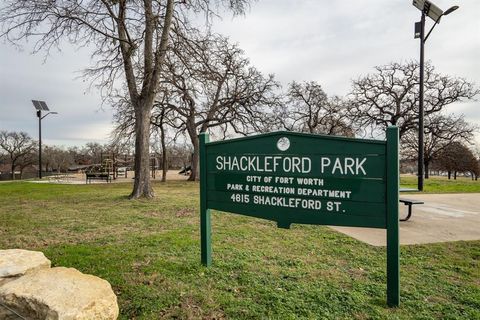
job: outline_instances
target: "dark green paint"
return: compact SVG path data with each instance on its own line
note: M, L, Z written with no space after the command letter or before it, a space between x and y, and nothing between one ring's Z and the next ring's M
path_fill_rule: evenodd
M206 145L209 141L209 137L207 133L202 133L199 135L200 149L200 211L201 247L201 261L203 265L207 266L207 267L211 265L212 258L211 257L211 218L210 209L207 204L207 169L205 165L207 163L206 156Z
M362 179L358 179L350 178L348 181L348 189L352 191L352 195L351 199L355 201L360 201L385 203L386 195L386 190L385 181L380 179L376 180L372 180L367 183ZM233 173L231 174L227 173L220 175L212 173L207 174L208 182L212 182L208 186L208 191L227 191L226 186L227 183L239 184L244 183L245 177L245 173ZM325 180L325 183L331 188L340 190L345 189L346 182L344 178L336 178L332 177ZM295 188L303 186L294 181L292 185ZM268 186L268 183L260 182L255 185L264 186ZM262 177L269 176L266 174L261 174ZM371 197L372 193L376 195L376 197ZM274 193L268 193L274 195ZM286 193L280 193L286 195Z
M394 127L387 128L387 175L390 179L387 179L387 304L390 306L398 306L400 298L400 285L399 274L400 270L399 263L399 256L400 252L399 243L399 221L398 214L399 192L399 182L398 135L398 129Z
M278 227L289 228L292 223L382 228L387 230L387 301L389 306L397 306L399 302L399 285L398 202L398 128L388 128L387 141L358 139L286 132L276 132L249 137L209 143L207 134L200 134L201 222L201 235L202 263L207 266L211 264L210 209L240 214L275 221ZM288 137L291 146L285 151L278 150L277 141L282 137ZM317 178L317 185L302 185L303 178ZM338 157L341 169L332 170ZM322 165L330 162L330 166L325 166L322 173ZM286 183L280 179L288 179ZM297 166L292 165L297 160Z
M208 208L243 214L275 221L281 226L288 228L291 223L315 224L323 224L343 226L361 226L379 228L386 228L386 143L382 141L346 138L285 132L276 132L257 136L210 143L206 145ZM366 159L362 167L367 174L354 175L350 172L339 171L331 172L337 157L344 161L344 157ZM309 172L286 172L283 167L283 161L290 157L309 158ZM237 166L228 170L218 170L217 157L232 163L235 157L238 164L243 157L245 167L249 159L253 159L255 170L243 171ZM334 190L350 192L349 197L341 199L321 194L298 194L298 188L315 191L322 190ZM287 201L301 201L299 205L282 204L275 206L254 203L255 197L269 198L277 202L276 198L283 197ZM318 178L323 180L323 186L303 186L296 180L303 178ZM282 137L287 137L290 141L290 149L281 152L277 147L277 140ZM288 183L263 181L266 177L279 178L293 178L292 182ZM240 184L244 187L249 184L250 190L227 190L227 184ZM249 196L249 202L232 202L231 195ZM328 210L328 202L343 202L338 210ZM277 187L277 192L269 192L253 190L265 186ZM331 163L329 167L321 171L322 157ZM261 181L256 182L246 182L247 176L257 176ZM314 209L304 206L305 201L316 201ZM273 167L273 157L279 157L275 173ZM292 193L282 192L281 187L296 190ZM267 158L271 166L264 165ZM363 220L357 217L370 217ZM271 171L254 171L258 169Z

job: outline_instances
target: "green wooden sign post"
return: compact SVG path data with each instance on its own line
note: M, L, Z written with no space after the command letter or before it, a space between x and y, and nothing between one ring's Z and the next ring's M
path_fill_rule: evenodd
M261 218L275 221L280 228L289 228L292 223L380 228L387 230L387 302L389 306L399 306L399 252L398 197L399 181L398 168L398 128L388 127L386 141L359 139L288 132L277 132L224 141L210 142L208 134L200 134L200 216L201 238L201 263L206 266L211 266L211 230L210 209Z

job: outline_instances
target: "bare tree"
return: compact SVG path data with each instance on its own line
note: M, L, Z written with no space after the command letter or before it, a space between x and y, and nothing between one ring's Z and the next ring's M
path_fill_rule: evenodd
M36 145L31 151L19 157L16 162L16 166L20 173L20 179L23 179L24 172L26 168L31 166L37 163L38 161L38 155L36 147Z
M57 172L66 171L71 164L73 164L73 158L71 154L67 151L59 147L55 146L46 145L42 151L42 161L46 171L51 171L56 170Z
M350 111L350 117L362 128L371 127L385 131L388 126L395 125L399 127L400 138L410 130L417 128L418 112L419 66L417 62L393 63L387 65L375 67L376 73L365 76L353 81L352 91L349 95ZM431 64L427 63L425 67L425 78L424 103L426 116L440 111L446 106L458 101L471 99L480 92L473 84L462 78L457 78L437 73Z
M162 164L162 174L161 181L165 182L167 178L168 164L168 160L167 137L168 129L169 115L172 111L171 109L162 107L154 108L154 112L152 114L152 123L158 139L157 141L160 145L160 151L155 152L161 156Z
M474 133L478 130L478 126L473 125L465 121L463 116L445 115L438 113L430 113L425 119L424 159L425 174L425 178L429 178L429 167L431 162L436 159L443 150L453 143L472 144L474 137ZM408 131L402 138L402 155L410 160L416 160L418 155L418 132L412 131Z
M477 157L473 156L470 160L469 169L472 179L473 180L478 180L478 176L480 175L480 161Z
M70 155L74 164L83 165L89 164L88 158L87 157L82 151L82 149L77 146L72 146L67 149L67 151Z
M282 127L287 130L294 131L332 135L355 136L347 117L347 109L342 100L338 97L328 98L321 85L314 81L309 82L299 83L294 81L289 86L286 102L283 105L282 111L278 113L280 123L282 123Z
M437 167L448 172L448 180L451 176L452 171L454 175L455 180L458 172L468 172L474 175L478 175L478 161L472 152L468 147L463 144L459 142L455 142L450 144L441 151L435 161Z
M25 167L31 164L33 164L34 158L31 154L35 152L36 145L35 142L27 133L23 132L14 132L0 131L0 147L7 153L9 162L11 167L11 177L13 181L15 178L15 171L18 165L21 167L21 173Z
M0 12L1 36L16 45L23 40L31 37L36 39L34 51L49 50L65 40L80 47L85 46L92 48L92 58L96 63L84 72L100 86L102 93L110 93L114 87L118 77L124 78L132 108L135 116L135 180L131 198L153 197L149 174L149 140L151 111L158 87L164 59L168 49L169 36L174 25L178 28L188 23L190 11L204 11L209 16L212 0L193 0L179 1L169 0L119 1L103 0L60 0L56 1L46 0L4 0ZM236 12L244 12L248 0L220 0Z
M153 151L156 155L160 156L162 160L162 182L166 181L166 172L168 169L168 163L167 140L168 130L171 126L170 115L173 111L170 109L161 105L157 101L154 105L151 116L150 144L152 145ZM120 95L114 107L115 111L113 116L115 125L112 135L113 144L127 144L134 138L134 127L135 117L129 105L130 103L128 99ZM176 135L172 138L175 139Z
M87 142L83 149L84 154L87 155L91 162L91 164L101 164L102 160L102 155L105 151L105 150L104 146L97 142Z
M202 35L190 33L188 37L181 35L177 35L173 42L172 54L167 56L164 84L156 99L155 108L167 108L173 111L170 117L170 125L179 131L187 133L193 146L193 151L190 180L196 180L198 176L198 163L199 147L198 134L214 128L218 128L221 134L226 135L229 130L236 133L245 134L260 130L267 120L265 116L272 105L278 102L274 91L278 86L272 75L265 76L251 65L241 49L237 45L229 43L227 38L212 34Z

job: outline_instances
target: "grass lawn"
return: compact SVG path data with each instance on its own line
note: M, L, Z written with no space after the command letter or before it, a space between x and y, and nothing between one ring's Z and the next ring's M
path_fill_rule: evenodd
M480 193L480 180L478 181L473 180L467 177L458 177L455 181L452 174L452 178L450 180L446 177L442 176L432 176L428 179L424 179L424 193ZM401 188L410 188L417 189L417 177L412 175L401 175L400 180Z
M447 243L430 245L406 246L401 248L401 307L392 310L386 306L386 249L369 246L325 227L295 225L289 230L277 229L273 223L257 219L216 212L212 215L213 231L213 266L207 269L200 264L198 202L198 183L170 182L165 184L155 184L156 198L151 201L130 201L125 197L131 189L130 184L56 185L25 183L0 183L0 248L20 248L44 251L54 266L74 267L85 273L93 274L110 281L119 299L121 319L297 319L480 319L480 241Z

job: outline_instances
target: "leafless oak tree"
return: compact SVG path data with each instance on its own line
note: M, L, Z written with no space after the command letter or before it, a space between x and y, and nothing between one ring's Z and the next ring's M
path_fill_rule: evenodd
M439 158L444 150L453 144L459 143L464 144L472 144L474 137L474 133L478 130L478 126L468 123L463 116L448 115L444 115L440 113L430 113L425 119L424 159L425 174L425 178L429 178L429 168L431 163ZM402 138L402 149L403 157L412 160L416 160L418 155L418 132L414 131L408 131Z
M101 87L101 91L108 94L115 87L117 78L122 77L128 90L128 95L135 117L135 180L131 198L153 197L149 174L149 149L150 115L157 91L171 32L173 26L180 27L186 24L192 11L202 11L209 15L212 8L221 3L225 4L235 12L243 12L249 0L187 0L183 1L167 0L145 0L141 1L113 0L4 0L0 10L1 36L16 46L28 37L36 39L34 52L44 50L48 53L51 48L59 46L62 41L67 41L80 47L85 46L92 48L92 58L95 62L93 66L85 71L86 75L91 77Z
M229 43L228 39L220 35L210 34L189 33L188 35L178 35L172 42L172 50L166 59L166 68L161 88L154 106L160 110L167 109L173 111L169 117L171 126L175 127L178 131L186 132L193 146L192 167L190 180L198 179L198 161L199 149L198 134L214 128L219 129L224 136L229 131L242 134L261 131L263 127L268 120L266 116L272 105L278 102L275 90L278 86L272 75L265 76L250 64L243 52L237 45Z
M418 114L419 66L417 62L393 63L387 65L375 67L376 73L370 74L353 81L352 91L349 95L349 114L359 127L369 127L378 128L385 131L388 126L395 125L399 127L400 138L410 130L417 128ZM479 93L479 89L469 82L462 78L457 78L437 73L431 64L427 63L425 67L425 84L424 103L426 116L440 111L446 106L458 101L471 99Z
M33 154L35 153L36 149L36 145L34 141L27 133L23 132L14 132L0 131L0 146L8 155L7 159L10 164L11 168L11 177L13 181L15 178L15 171L18 166L21 170L21 173L25 167L34 163L35 158Z
M440 152L438 157L435 162L437 168L447 171L449 180L451 177L451 173L453 172L455 180L458 172L468 172L476 178L479 173L479 163L477 159L469 148L460 142L453 142L446 147Z
M55 170L59 173L60 172L66 172L70 166L74 164L74 160L72 154L68 151L61 147L55 146L46 145L42 151L42 161L46 171L51 171Z
M166 181L166 172L168 168L168 156L167 147L169 136L169 130L172 126L171 117L173 110L160 106L157 99L152 109L150 121L150 144L153 148L153 153L158 156L161 156L162 162L162 182ZM130 105L130 101L127 96L119 94L113 101L115 101L114 108L115 111L113 117L115 125L114 129L111 135L113 144L121 145L130 143L135 137L134 125L135 121L135 115ZM171 139L175 140L177 134L171 134ZM157 94L157 97L164 96Z
M162 174L161 181L165 182L167 179L168 164L169 154L167 146L168 144L169 131L168 129L172 126L169 126L169 116L173 111L168 108L159 107L158 104L154 109L152 113L152 119L153 131L155 131L157 138L154 144L154 150L160 149L154 153L161 156L162 164ZM176 134L173 134L173 137L170 142L174 142Z
M278 113L279 117L279 121L284 129L291 131L333 135L354 136L354 132L347 117L347 108L343 101L338 97L328 98L321 85L314 81L309 82L299 83L294 81L290 85L286 96L286 100L282 107L282 111Z

